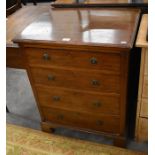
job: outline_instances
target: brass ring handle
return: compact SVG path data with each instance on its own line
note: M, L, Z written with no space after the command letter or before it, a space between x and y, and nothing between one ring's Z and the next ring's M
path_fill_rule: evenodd
M49 57L48 53L44 53L43 56L44 61L45 60L49 60L50 59L50 55Z
M97 120L96 123L96 125L100 126L103 125L103 121L99 120Z
M53 96L53 100L56 101L60 101L60 96Z
M90 59L91 64L97 64L97 59L93 57L93 58Z
M64 115L61 114L57 116L58 121L59 120L63 120L64 119Z
M92 85L96 86L100 85L99 81L97 80L93 80L91 81Z
M101 107L102 103L100 101L96 101L92 103L94 104L93 105L96 107Z
M48 76L48 80L51 81L51 80L55 80L55 76L54 76L50 74Z

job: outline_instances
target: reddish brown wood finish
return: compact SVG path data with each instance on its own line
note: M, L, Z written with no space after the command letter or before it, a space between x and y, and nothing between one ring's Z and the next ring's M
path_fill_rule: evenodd
M77 50L79 51L64 50L54 50L45 48L39 49L41 48L25 48L28 59L30 67L43 67L45 66L50 68L51 66L58 67L77 68L82 69L99 70L103 72L108 73L119 74L120 72L120 54L116 53L118 54L113 53L109 55L109 51L107 50L103 51L106 53L95 52L95 51L90 54L90 52L86 51ZM92 61L95 60L94 62Z
M29 76L42 118L42 127L44 131L50 131L50 128L54 128L58 126L68 126L68 127L85 131L96 132L125 138L126 126L126 120L128 77L130 50L133 46L139 19L139 10L129 9L55 9L43 14L34 22L27 27L14 41L18 43L21 48L26 60L26 65ZM91 103L95 100L99 99L105 104L98 107L98 103L93 108ZM51 101L54 96L55 98L55 102L61 101L60 105ZM95 58L92 63L90 58ZM98 80L94 84L94 80Z
M34 84L38 84L60 87L64 87L74 89L84 90L101 92L110 93L120 93L120 84L119 86L120 81L120 77L118 76L111 75L107 75L101 72L96 72L92 70L75 70L64 69L54 68L50 69L40 68L31 68L30 70L33 77L33 80Z
M82 91L68 89L64 88L66 89L55 87L49 87L47 90L47 87L39 86L36 87L41 106L52 108L56 108L60 109L73 110L79 112L86 112L102 114L120 115L120 95L116 94L108 94L98 93L94 92Z
M36 6L25 6L21 8L23 9L18 10L14 13L7 17L6 26L6 66L9 67L16 68L20 68L25 69L24 59L18 45L13 43L12 40L15 36L19 34L31 23L39 17L41 13L47 12L50 6L48 5L42 5L40 4Z
M140 11L136 9L104 9L100 8L96 9L90 8L84 9L54 9L46 13L44 13L35 21L23 30L23 32L18 35L14 40L14 41L22 43L40 43L45 45L45 43L49 44L53 43L58 45L62 48L64 45L72 45L75 49L75 45L90 46L90 47L94 46L101 47L103 51L103 46L106 47L132 48L139 18ZM79 48L81 47L76 47Z
M22 69L25 68L25 62L21 51L19 47L18 46L16 47L7 47L6 50L6 65L7 67L18 68Z
M51 108L46 108L42 107L43 112L45 117L45 121L49 121L54 122L58 124L74 126L85 129L90 129L94 130L99 131L117 134L119 133L119 116L104 115L100 115L89 113L76 112L73 110L69 111L67 110L63 110Z

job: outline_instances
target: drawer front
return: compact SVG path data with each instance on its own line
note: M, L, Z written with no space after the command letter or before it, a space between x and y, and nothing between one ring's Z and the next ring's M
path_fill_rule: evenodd
M96 93L92 93L76 91L66 89L54 88L47 89L42 87L37 87L36 86L39 99L41 106L63 109L70 110L74 109L74 111L83 112L95 113L110 114L115 114L115 115L119 114L120 110L119 104L120 100L119 95L105 95Z
M148 100L147 99L143 99L142 98L141 103L140 116L143 117L148 117Z
M39 84L61 87L76 89L88 90L92 91L107 92L112 92L119 93L120 91L120 77L118 76L106 75L100 72L86 71L69 70L55 69L47 69L35 68L31 68L32 77L33 77L35 83L38 84Z
M148 139L148 119L144 118L139 118L138 134L138 140L141 141L147 141Z
M148 96L148 76L144 76L143 88L142 97L147 98Z
M97 115L93 115L85 113L82 113L70 111L60 110L52 108L46 108L42 107L42 108L45 118L46 121L52 121L50 122L57 123L63 125L68 125L74 127L89 129L96 130L94 131L99 131L113 133L119 133L119 128L120 124L119 122L120 120L118 116L111 116L105 115L107 116L101 115L103 116Z
M69 51L61 50L63 51L57 50L46 49L32 48L26 48L26 54L28 58L29 64L32 66L46 65L46 67L54 66L67 67L83 68L87 69L102 70L109 73L114 73L119 74L120 72L120 56L119 54L109 53L111 54L105 53L92 52L80 51Z

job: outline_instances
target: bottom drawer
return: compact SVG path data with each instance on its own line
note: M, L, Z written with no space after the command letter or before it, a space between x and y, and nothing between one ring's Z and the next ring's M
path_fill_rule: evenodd
M148 119L146 118L139 118L138 131L138 141L147 141L148 139Z
M46 121L50 121L54 123L65 125L68 125L74 127L86 129L90 129L96 131L114 133L119 133L120 121L119 116L100 115L94 115L87 113L82 113L70 111L56 109L52 108L48 108L42 107L43 113Z

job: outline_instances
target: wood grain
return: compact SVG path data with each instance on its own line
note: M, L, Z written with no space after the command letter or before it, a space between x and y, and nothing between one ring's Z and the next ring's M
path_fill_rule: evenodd
M47 87L45 87L37 86L37 91L39 98L39 99L41 106L61 109L72 110L79 112L86 112L93 113L104 114L119 115L120 113L120 96L115 94L106 94L83 91L74 90L59 88L55 87L51 87L47 89Z
M141 117L146 117L147 119L148 115L148 99L142 99L140 105L141 103L140 116Z
M134 50L133 47L137 30L140 15L140 11L137 9L98 9L85 8L81 9L54 9L48 12L41 14L39 18L26 27L23 32L18 35L14 40L22 49L26 62L26 66L30 80L36 99L42 120L42 124L46 124L46 126L42 125L43 129L49 132L49 126L53 128L58 127L67 126L71 128L88 132L97 132L111 136L111 135L115 135L116 140L118 138L118 144L122 145L125 141L119 141L120 137L126 139L127 111L126 111L128 102L127 98L130 94L128 91L128 82L129 72L129 68L130 50ZM100 104L101 108L92 107L91 101L98 99L105 103L104 107ZM42 58L44 54L48 55L50 61L45 62ZM90 64L90 60L92 57L96 59L98 63L94 64ZM60 101L62 99L61 106L54 105L56 101ZM55 101L51 103L50 98L54 98ZM55 126L50 124L58 124Z
M148 76L144 76L143 86L142 97L147 98L148 96Z
M46 120L49 121L60 124L65 125L75 126L81 128L91 129L93 130L106 132L115 133L119 133L119 118L118 116L102 115L94 115L87 113L78 112L63 110L51 108L46 108L42 107L44 115Z
M25 63L24 65L25 58L23 57L18 45L15 43L13 43L12 39L17 35L23 31L26 27L43 13L48 11L49 7L49 4L40 4L36 6L31 5L27 6L23 6L22 8L11 15L7 17L6 24L6 66L8 67L25 69Z
M136 42L136 46L139 47L148 47L148 42L146 40L147 31L148 25L148 14L144 14L142 17L141 24L140 25L138 34Z
M42 48L44 49L38 48L26 48L25 50L29 63L30 66L33 67L40 67L44 66L49 67L53 66L54 67L67 67L83 69L98 70L103 71L101 72L116 74L118 75L120 71L120 56L119 52L118 54L113 53L109 54L109 51L105 50L101 51L104 53L93 51L95 52L90 53L89 51L84 51L78 50L80 51L72 50L61 50ZM44 57L45 55L49 57L46 60Z
M50 44L52 43L61 45L61 44L77 46L81 45L84 46L92 46L109 47L132 48L134 43L134 38L136 35L136 30L138 25L140 9L101 9L86 8L84 9L54 9L46 13L42 13L38 19L33 22L21 33L13 40L16 42L21 43L31 43L31 42L40 44L41 43L46 44L44 43ZM92 21L95 20L95 22ZM66 40L67 37L67 42Z
M138 132L137 140L140 141L147 141L148 139L148 119L146 118L139 118Z
M35 84L40 84L49 86L64 87L72 89L84 90L101 92L110 93L115 93L119 94L120 92L120 77L118 76L112 75L114 76L104 74L104 73L91 70L92 71L86 70L77 70L67 69L53 68L49 69L43 68L31 68L31 73Z
M44 5L46 4L42 5L38 5L37 7L32 5L28 6L29 7L25 6L25 8L23 5L22 9L21 9L17 11L13 14L8 17L6 23L7 30L6 33L6 42L7 46L11 46L11 45L13 46L12 38L13 40L16 36L17 35L21 33L27 26L39 17L42 13L47 12L50 7L49 8L49 4L47 5L48 4Z
M146 37L148 25L148 15L146 14L142 16L141 24L140 25L138 34L136 42L136 46L139 47L141 47L142 52L141 55L140 74L139 79L139 85L138 96L137 109L136 124L135 137L137 141L147 141L148 137L147 138L148 127L147 123L148 115L148 44L146 40Z

